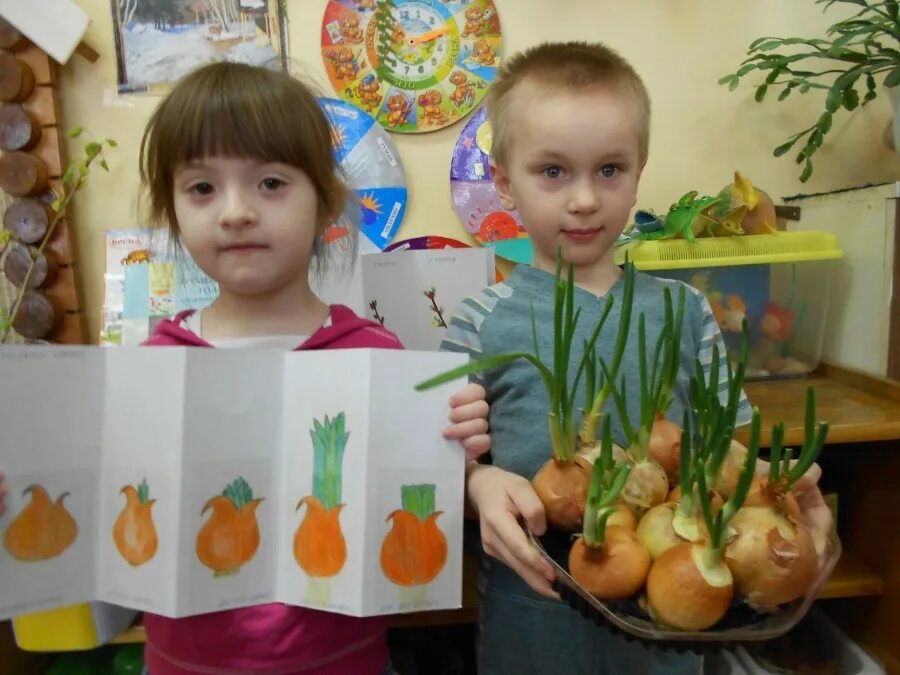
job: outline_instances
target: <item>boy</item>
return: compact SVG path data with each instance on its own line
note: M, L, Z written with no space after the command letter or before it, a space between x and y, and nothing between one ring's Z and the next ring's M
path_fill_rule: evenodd
M502 65L486 99L493 135L491 174L503 208L517 211L535 249L531 266L519 265L506 281L464 301L453 318L442 348L479 357L514 351L532 351L531 311L533 306L541 354L552 354L553 294L557 249L561 248L564 262L574 264L575 303L582 310L573 346L572 362L580 360L580 348L598 319L608 293L617 299L597 346L598 354L610 363L622 289L621 272L613 260L613 245L628 221L648 152L650 105L645 87L631 66L616 53L600 44L573 43L543 44L511 57ZM480 675L565 673L569 675L648 673L672 675L701 672L700 657L650 648L598 628L554 598L551 569L529 545L516 518L523 517L537 534L545 530L544 510L529 481L551 454L547 426L548 398L537 371L523 360L488 372L484 379L489 403L493 465L470 463L467 473L467 506L480 517L483 550L503 563L484 557L481 579L481 636L478 653ZM698 358L709 368L714 343L719 345L724 377L726 353L715 319L703 295L687 287L681 369L670 419L680 421L687 402L687 382ZM639 408L637 373L637 316L645 314L648 345L654 345L664 325L663 287L672 283L636 274L632 328L620 372L629 377L628 404L633 420ZM750 408L744 396L737 419L741 425L750 421ZM615 442L623 445L624 435L616 415L612 416Z

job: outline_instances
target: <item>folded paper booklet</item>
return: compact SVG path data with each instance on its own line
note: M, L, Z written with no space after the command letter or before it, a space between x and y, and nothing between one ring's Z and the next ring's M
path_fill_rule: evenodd
M314 290L325 302L346 305L358 315L378 322L396 334L407 349L437 351L454 310L463 299L496 282L494 251L490 248L409 250L361 255L354 259L332 247L326 269L320 275L311 269L310 281ZM108 231L106 237L106 265L103 319L100 342L104 346L134 346L147 339L157 321L183 310L204 308L218 296L218 286L183 252L177 253L165 231L131 229Z
M459 354L367 349L294 352L168 348L7 347L0 350L0 469L7 475L8 511L0 520L0 618L96 599L173 618L275 601L359 616L460 607L461 593L464 450L442 438L450 398L459 382L420 393L413 386L422 379L466 362Z

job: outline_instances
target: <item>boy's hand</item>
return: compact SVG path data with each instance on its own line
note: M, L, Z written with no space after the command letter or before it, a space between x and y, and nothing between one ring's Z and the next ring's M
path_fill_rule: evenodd
M822 471L818 463L814 463L794 484L793 492L801 511L804 522L816 547L817 552L821 555L825 548L826 542L833 526L833 516L818 486L818 482L822 475ZM768 476L770 463L766 460L758 459L756 469L756 475L760 477Z
M6 488L4 483L5 477L3 473L0 473L0 517L2 517L6 510Z
M452 424L444 429L443 436L449 440L458 440L465 449L467 461L472 461L489 450L491 446L491 440L488 434L488 416L489 406L485 399L486 392L483 386L476 384L468 384L452 396L449 403L451 407L449 418Z
M534 534L542 534L546 528L544 507L527 479L490 465L471 463L467 469L466 491L471 505L477 512L480 519L482 544L486 552L511 568L536 592L546 597L560 599L550 584L556 578L553 569L532 546L518 521L519 516L524 519Z
M793 491L803 517L817 550L821 555L825 548L826 542L833 526L833 516L818 486L818 482L822 474L821 467L815 462L810 468L794 485Z

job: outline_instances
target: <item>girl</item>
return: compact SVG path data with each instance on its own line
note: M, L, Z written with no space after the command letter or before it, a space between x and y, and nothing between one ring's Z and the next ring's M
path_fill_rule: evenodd
M322 232L344 212L348 190L337 175L328 123L311 90L285 73L235 63L218 63L201 68L183 79L153 113L141 142L140 169L152 222L168 225L172 236L219 286L219 297L203 311L188 311L160 323L146 344L281 349L403 348L395 336L376 323L357 317L348 307L326 305L315 296L308 283L310 264L322 264ZM144 617L147 635L146 664L151 675L198 673L243 673L341 675L378 675L388 669L385 618L361 619L277 604L273 604L173 620L151 614ZM459 439L473 458L488 449L487 409L482 388L469 386L453 397L447 437Z

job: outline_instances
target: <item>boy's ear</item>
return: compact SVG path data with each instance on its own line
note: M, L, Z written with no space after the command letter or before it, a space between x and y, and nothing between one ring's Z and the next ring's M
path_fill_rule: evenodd
M510 182L508 174L504 167L496 164L492 158L489 163L489 167L494 185L501 204L504 209L511 211L515 209L515 203L510 191Z
M637 175L635 183L635 188L633 201L632 206L633 208L637 203L637 199L639 183L641 177L644 169L646 165L646 158L640 165L637 171Z

